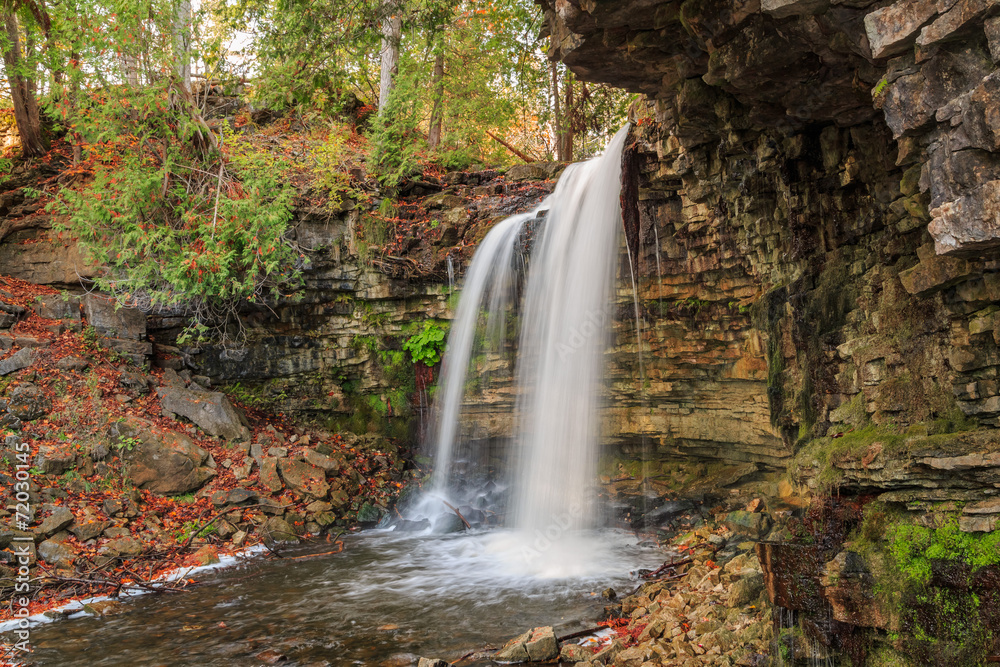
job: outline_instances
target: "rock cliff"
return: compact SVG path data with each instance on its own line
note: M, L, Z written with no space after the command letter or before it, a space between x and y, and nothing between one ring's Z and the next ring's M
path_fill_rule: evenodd
M934 541L953 528L978 538L997 527L1000 390L998 383L998 167L996 82L1000 76L1000 18L994 4L974 1L655 0L542 0L552 59L561 60L583 80L610 83L644 95L634 106L634 143L625 158L638 198L636 243L639 313L635 318L627 274L621 280L610 429L622 457L643 460L643 477L670 481L678 458L711 466L735 465L736 478L782 474L781 484L759 486L771 508L836 489L871 502L870 515L902 508ZM902 627L873 612L872 594L838 588L837 577L824 579L828 592L794 608L798 614L825 613L831 600L836 623L903 631L904 643L929 664L950 652L971 664L991 650L980 633L974 641L928 624L975 587L939 588L956 554L932 556L935 575L918 595L899 582L914 581L898 551L892 568L867 551L864 576L879 591L905 589ZM970 624L987 628L994 604L983 602ZM828 538L819 550L825 563L840 547ZM883 520L878 537L905 535ZM920 619L904 610L920 607Z

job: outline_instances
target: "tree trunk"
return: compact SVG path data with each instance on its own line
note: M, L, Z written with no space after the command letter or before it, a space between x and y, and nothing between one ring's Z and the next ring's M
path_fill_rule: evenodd
M554 112L553 116L554 120L556 159L560 161L564 161L563 153L562 128L562 122L560 104L560 93L557 64L553 61L551 64L551 75L552 95L554 102Z
M190 58L192 9L190 0L178 0L175 17L174 32L174 45L177 73L185 89L190 91L191 69Z
M398 72L399 53L402 25L402 20L398 13L400 8L396 2L388 2L383 6L387 14L382 23L382 38L380 54L381 66L378 111L381 115L388 101L393 87L394 79Z
M139 83L139 65L136 57L128 54L123 54L120 59L126 82L132 87L138 87Z
M432 76L432 95L433 101L428 138L428 144L431 149L435 148L440 144L442 131L443 115L444 75L444 58L443 54L436 55Z
M34 93L35 84L31 78L24 76L23 70L26 66L22 57L19 29L15 15L9 11L2 14L9 43L9 49L4 52L3 56L13 103L15 119L21 140L23 156L40 156L45 154L47 149L42 135L39 112Z
M563 121L562 154L561 161L572 161L574 156L575 122L574 95L573 77L567 73L565 80L566 89L565 94L565 117Z

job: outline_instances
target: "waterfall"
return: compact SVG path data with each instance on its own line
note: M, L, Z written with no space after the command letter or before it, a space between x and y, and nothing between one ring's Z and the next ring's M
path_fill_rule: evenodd
M517 393L511 484L513 497L508 523L523 535L553 543L569 532L593 526L593 499L605 372L604 355L608 345L621 229L621 156L628 132L628 126L617 133L602 156L567 167L554 192L533 211L509 218L496 225L483 239L469 267L445 351L433 436L435 447L434 496L456 498L450 480L455 477L463 405L470 374L482 372L472 367L476 346L479 354L499 354L504 344L510 316L518 310ZM531 221L540 221L525 279L519 253ZM523 286L523 301L517 302L519 286Z

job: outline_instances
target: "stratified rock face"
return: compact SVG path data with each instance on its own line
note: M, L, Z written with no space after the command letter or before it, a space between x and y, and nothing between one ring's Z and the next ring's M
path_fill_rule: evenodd
M660 115L685 149L726 140L750 127L795 128L833 123L842 128L886 124L899 145L897 165L920 164L922 198L929 196L930 231L938 253L979 257L1000 246L1000 155L1000 111L997 102L1000 77L995 64L1000 55L1000 27L987 0L898 0L894 2L802 0L711 0L704 2L669 0L632 0L612 3L589 0L543 1L552 38L550 56L564 61L579 77L645 93L658 101ZM734 121L724 129L712 120L722 117Z
M782 468L802 439L846 432L867 423L913 427L971 418L981 426L995 427L1000 417L1000 265L994 255L1000 243L999 71L1000 27L984 2L949 0L832 3L806 0L624 1L562 0L544 4L551 41L550 56L564 61L578 76L648 94L648 101L635 104L634 144L628 155L639 196L637 266L638 319L623 254L607 431L627 453L679 454ZM879 486L870 476L858 485Z

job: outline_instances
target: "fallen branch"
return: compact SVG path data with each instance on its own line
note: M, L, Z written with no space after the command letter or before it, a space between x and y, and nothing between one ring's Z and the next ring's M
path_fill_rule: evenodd
M484 654L489 653L495 653L500 649L478 649L469 652L460 657L456 660L450 663L451 665L455 665L465 660L475 656Z
M529 163L537 161L536 159L522 152L504 140L487 130L486 134L506 148L523 161Z
M590 628L565 635L557 637L557 642L560 643L567 640L588 636L609 628L605 626L595 626L597 627Z
M442 502L456 514L462 521L466 527L466 529L471 530L472 526L460 512L457 508L446 501L442 499Z
M692 558L691 557L664 564L655 570L641 576L644 579L650 579L656 577L666 570L674 568L683 565L693 563Z

